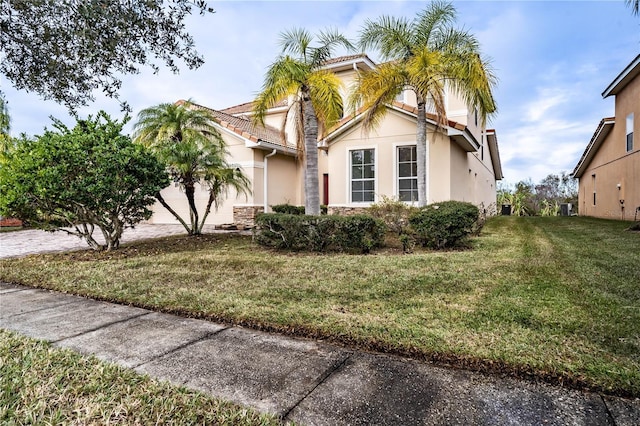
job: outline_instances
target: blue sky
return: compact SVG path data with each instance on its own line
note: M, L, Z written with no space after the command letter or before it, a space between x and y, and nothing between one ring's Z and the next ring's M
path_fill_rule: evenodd
M640 17L634 16L623 0L606 1L454 1L458 14L458 25L472 31L480 41L484 54L490 57L499 81L495 94L499 110L488 126L496 129L506 184L530 178L536 183L552 172L572 171L601 118L614 115L613 99L602 99L601 93L626 65L640 53ZM252 100L261 87L265 70L279 53L278 36L281 31L300 25L312 31L334 27L353 39L366 18L375 19L383 14L412 17L428 3L423 1L209 1L216 11L213 15L193 17L186 23L207 63L194 72L185 68L178 76L165 69L155 76L149 69L138 75L125 77L120 94L131 106L135 115L140 109L160 103L192 98L198 103L219 109ZM51 122L48 117L52 115L69 124L73 124L64 107L42 100L36 95L12 89L4 77L0 77L0 85L9 103L13 134L40 134ZM97 94L97 101L79 111L82 117L103 109L116 117L121 116L117 102Z

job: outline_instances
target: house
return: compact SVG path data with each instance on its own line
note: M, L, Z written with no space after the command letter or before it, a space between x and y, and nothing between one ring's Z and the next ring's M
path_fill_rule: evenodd
M318 141L319 157L319 175L321 203L327 205L330 214L348 214L361 211L386 196L413 203L417 198L416 157L416 101L414 93L407 89L389 108L389 112L375 130L367 132L363 129L362 115L346 116L331 129L324 129ZM212 224L233 223L251 225L256 213L269 210L269 206L286 203L304 206L304 168L290 131L281 132L282 124L289 110L286 99L268 111L265 117L265 126L254 126L251 121L253 106L251 102L220 110L210 110L228 147L230 157L229 162L242 169L252 182L252 193L247 196L231 194L216 214L211 214L208 220ZM503 178L498 148L496 131L483 128L476 111L471 111L451 91L446 95L447 125L438 127L434 114L428 114L427 199L429 203L448 200L467 201L477 205L489 214L495 214L496 181ZM365 54L334 58L324 65L342 79L345 104L351 86L360 72L377 66ZM178 207L179 213L188 215L187 207L179 188L169 187L161 193L168 203ZM152 223L174 223L174 218L160 206L155 205ZM203 190L200 202L204 205L207 193Z
M578 208L581 215L634 221L634 217L640 218L640 142L633 136L640 134L640 54L609 84L602 94L603 98L615 95L615 116L602 119L574 170L573 176L579 180Z

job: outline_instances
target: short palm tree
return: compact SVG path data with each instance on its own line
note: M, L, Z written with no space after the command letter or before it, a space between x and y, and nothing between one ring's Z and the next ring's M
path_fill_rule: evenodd
M305 169L305 214L320 215L320 202L318 172L318 152L317 147L319 122L326 128L330 127L342 117L343 103L340 91L341 83L336 75L322 68L337 47L352 49L352 44L335 30L321 31L317 37L318 45L312 46L314 37L304 29L294 29L281 34L282 53L267 71L261 93L256 98L254 108L254 121L258 124L264 124L266 111L284 99L292 99L287 117L294 125L297 145L300 151L304 153ZM284 119L283 133L288 120Z
M231 187L238 193L249 193L249 180L241 171L230 166L226 160L226 145L215 125L213 116L206 110L188 101L175 104L166 103L145 109L139 113L137 122L134 126L134 140L150 149L167 167L172 179L183 188L188 202L190 214L189 224L168 205L160 193L155 195L158 200L185 228L190 236L200 234L213 205L216 210ZM205 185L210 193L204 214L200 218L195 199L195 184Z
M435 113L439 126L447 123L444 98L447 85L465 101L470 109L477 108L484 124L488 115L497 111L491 90L496 81L487 62L480 57L478 41L467 32L453 28L456 16L455 8L450 3L434 1L412 20L383 16L376 21L367 20L360 34L359 45L363 51L372 48L378 51L385 62L373 70L360 74L357 85L350 98L352 108L360 107L365 110L363 125L370 130L376 126L388 110L387 106L403 91L409 89L415 92L417 99L417 126L416 139L418 206L424 206L427 202L427 128L426 113L428 106Z

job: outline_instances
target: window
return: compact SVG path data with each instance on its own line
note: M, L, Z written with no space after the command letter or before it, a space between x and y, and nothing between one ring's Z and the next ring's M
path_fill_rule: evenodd
M400 201L410 202L418 200L417 177L417 167L416 146L402 146L397 148L398 168L398 194Z
M595 207L596 203L596 175L594 174L592 174L592 178L593 196L593 204Z
M633 134L634 118L634 114L632 113L627 116L626 121L626 152L631 152L633 149Z
M375 180L375 149L362 149L350 151L351 166L351 202L374 202Z
M402 103L405 103L405 91L403 90L396 96L395 100Z

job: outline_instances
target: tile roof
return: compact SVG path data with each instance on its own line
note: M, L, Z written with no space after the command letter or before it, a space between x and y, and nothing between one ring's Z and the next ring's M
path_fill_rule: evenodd
M343 56L334 58L331 58L324 62L323 65L330 65L338 63L351 61L355 59L366 58L367 58L367 55L363 53L359 53L361 54L347 55Z
M233 106L220 110L221 112L233 115L238 114L246 113L250 113L253 111L254 101L248 102ZM287 98L275 104L274 108L287 106Z
M256 143L262 141L281 146L288 147L279 130L271 126L265 125L264 126L256 125L248 119L242 117L238 117L225 112L216 110L196 104L190 104L196 108L209 111L213 116L216 122L221 126L235 133L244 138ZM176 103L180 105L187 103L183 99Z

